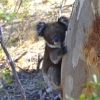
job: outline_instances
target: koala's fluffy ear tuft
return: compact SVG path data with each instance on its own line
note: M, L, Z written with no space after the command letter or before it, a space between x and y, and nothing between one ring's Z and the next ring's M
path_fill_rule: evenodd
M36 26L36 30L38 34L38 36L43 36L43 31L45 28L46 27L46 23L42 22L39 22Z
M58 20L58 22L66 27L67 30L68 28L69 21L68 18L64 17L60 17Z

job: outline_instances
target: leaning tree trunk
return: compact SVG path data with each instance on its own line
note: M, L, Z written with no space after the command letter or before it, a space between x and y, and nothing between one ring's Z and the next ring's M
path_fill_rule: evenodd
M66 97L66 95L73 97L76 100L78 100L77 99L81 93L87 93L91 92L89 88L87 87L82 87L83 84L90 81L91 80L93 80L93 74L96 74L99 81L100 79L100 0L75 0L75 2L74 7L72 12L71 17L69 24L69 27L66 38L66 44L68 49L68 53L65 55L64 56L62 62L61 80L61 84L62 96L63 100L67 100Z

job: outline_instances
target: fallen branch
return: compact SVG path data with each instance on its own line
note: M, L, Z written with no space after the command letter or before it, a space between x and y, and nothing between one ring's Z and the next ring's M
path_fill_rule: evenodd
M4 51L9 61L9 63L11 67L16 81L19 89L21 93L22 99L22 100L26 100L25 92L22 86L18 76L13 62L11 57L6 48L4 44L2 33L2 26L0 24L0 41L2 48Z
M28 52L26 51L23 52L23 53L14 59L14 62L16 62Z
M5 89L5 92L7 96L8 100L11 100L9 95L7 91Z
M14 61L12 62L16 62L28 52L26 51L24 52L20 55L12 60ZM8 62L9 64L9 60L5 62L0 65L0 68L4 67Z

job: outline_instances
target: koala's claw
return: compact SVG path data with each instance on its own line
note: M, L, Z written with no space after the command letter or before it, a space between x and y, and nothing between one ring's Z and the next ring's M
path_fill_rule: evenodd
M63 47L63 54L67 53L68 51L67 52L67 47Z

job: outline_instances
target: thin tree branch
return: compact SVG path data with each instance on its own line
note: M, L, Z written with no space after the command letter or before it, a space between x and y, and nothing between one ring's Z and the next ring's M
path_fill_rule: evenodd
M10 55L7 50L4 44L2 33L2 26L0 26L0 41L2 48L4 51L9 61L11 67L16 81L18 85L18 87L21 93L22 99L22 100L26 100L25 92L22 86L18 76L13 62Z
M41 61L43 60L43 56L41 59L39 55L38 54L38 58L37 67L37 71L39 71Z
M62 9L64 5L64 3L68 0L62 0L62 1L59 11L59 17L57 18L61 17Z
M18 6L18 8L16 12L17 14L19 10L23 1L24 0L20 0L20 2ZM17 6L19 0L16 2L16 6ZM16 8L15 6L14 12L16 9Z

